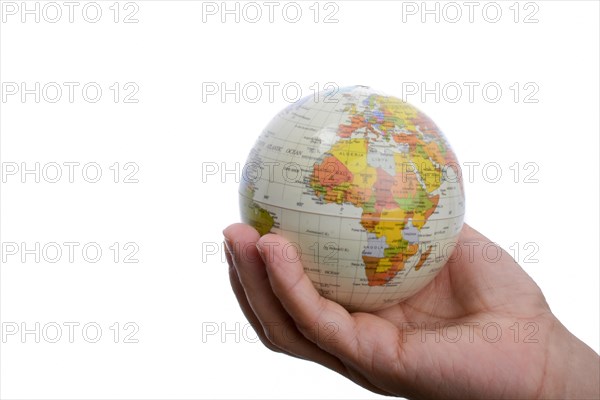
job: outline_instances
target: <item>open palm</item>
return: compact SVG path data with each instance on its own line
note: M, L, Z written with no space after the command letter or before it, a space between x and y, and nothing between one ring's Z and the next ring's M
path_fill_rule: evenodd
M579 395L593 392L597 383L594 368L590 371L591 382L573 388L564 365L576 368L578 363L599 364L597 355L569 333L551 312L540 289L510 256L497 247L490 249L490 240L467 225L463 228L457 250L443 269L427 287L406 301L377 312L348 312L338 304L320 296L304 272L300 262L292 262L278 251L288 242L280 236L271 234L261 237L252 227L236 223L224 230L232 287L244 313L265 345L273 350L316 362L340 373L366 388L380 394L405 396L413 398L534 398L563 397L577 390ZM574 362L570 354L581 354Z

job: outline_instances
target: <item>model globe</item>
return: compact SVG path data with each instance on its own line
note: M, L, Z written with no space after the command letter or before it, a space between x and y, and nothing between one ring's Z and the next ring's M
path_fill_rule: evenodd
M433 121L418 109L404 101L364 86L354 86L311 95L287 107L274 117L258 138L243 169L239 192L242 220L263 235L269 232L280 234L291 242L287 248L273 248L285 257L298 257L312 282L321 295L339 303L351 311L373 311L398 303L416 293L432 280L451 256L463 223L464 209L464 194L458 162L447 140Z

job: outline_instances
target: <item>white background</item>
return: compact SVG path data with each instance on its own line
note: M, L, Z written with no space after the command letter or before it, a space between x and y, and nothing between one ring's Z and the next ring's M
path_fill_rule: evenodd
M521 249L517 258L542 289L554 313L577 336L598 352L599 327L598 190L599 31L597 2L538 1L529 5L498 2L502 14L494 24L495 9L480 2L469 22L468 8L459 1L462 18L452 24L456 9L439 2L439 23L432 14L421 23L421 3L345 1L317 5L320 11L316 24L313 2L299 2L303 17L296 24L284 20L281 1L269 23L268 8L261 1L262 20L251 24L255 11L239 3L239 23L232 13L221 23L221 3L140 1L129 3L97 2L103 13L98 23L87 22L82 15L83 1L75 9L72 24L61 1L62 19L50 24L57 10L40 1L40 23L30 14L21 22L21 3L2 2L0 79L3 84L1 111L1 161L5 174L15 165L33 168L36 162L53 178L52 163L78 162L72 184L65 165L58 183L19 173L5 176L1 193L1 238L4 248L1 272L1 318L5 335L1 347L0 397L7 398L351 398L378 397L320 366L273 353L256 341L231 292L221 246L223 227L239 220L236 175L220 172L242 165L257 136L275 113L288 105L295 92L282 93L282 86L298 85L307 96L330 81L339 86L365 84L399 97L422 83L432 90L439 81L441 96L416 94L404 97L432 117L448 137L462 164L480 162L471 178L466 174L467 222L507 249ZM36 244L80 242L70 263L64 245L62 259L52 264L50 252L37 263L32 254L21 260L22 242L30 249ZM64 88L56 104L51 86L36 104L34 95L11 94L11 82L31 88L55 81ZM240 89L239 96L202 93L208 81ZM82 175L82 165L97 162L103 174L98 183L88 183ZM81 87L92 81L102 87L102 95L95 104L82 97ZM97 263L87 262L80 251L85 243L97 243L103 254ZM34 335L6 334L13 327L32 329L40 323L39 344ZM136 163L135 183L125 183L126 162ZM493 87L485 98L481 88L489 82L503 90L496 102ZM93 344L94 328L81 332L87 322L100 326L103 335ZM253 81L264 89L256 102L256 92L241 89ZM487 162L500 167L502 177L494 184L495 169L481 170ZM136 103L125 103L123 96L137 86ZM72 104L63 82L76 82ZM477 82L472 102L464 82ZM136 264L123 259L137 245ZM524 182L534 163L536 184ZM62 337L54 344L54 323L62 327ZM16 255L6 253L7 242L20 246ZM116 104L111 87L116 81L121 89ZM66 324L77 323L71 344ZM272 98L263 82L277 82ZM457 85L464 89L461 98L452 103ZM216 165L220 168L214 176L201 174ZM215 5L220 11L213 16L202 13ZM322 22L333 11L337 23ZM131 12L138 23L122 22ZM114 162L122 172L114 183ZM94 18L94 8L87 7L87 19ZM121 248L115 262L114 242Z

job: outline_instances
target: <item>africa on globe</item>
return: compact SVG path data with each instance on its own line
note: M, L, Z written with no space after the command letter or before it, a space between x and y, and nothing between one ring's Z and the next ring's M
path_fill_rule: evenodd
M284 109L271 120L257 140L244 167L239 190L242 221L252 226L262 235L271 232L284 236L296 250L278 249L284 256L297 254L308 276L321 295L339 303L350 311L373 311L398 303L416 293L433 279L451 256L463 223L464 211L464 191L456 157L446 139L432 120L416 108L402 100L364 86L353 86L318 93L304 98Z

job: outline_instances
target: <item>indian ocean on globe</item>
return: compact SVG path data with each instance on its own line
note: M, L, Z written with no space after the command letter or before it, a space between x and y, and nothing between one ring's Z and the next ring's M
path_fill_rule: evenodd
M428 284L442 268L452 254L463 223L464 209L464 192L457 160L446 139L432 120L410 104L364 86L353 86L308 96L282 110L267 126L257 140L244 167L239 191L242 221L252 226L262 235L270 232L282 235L294 246L307 274L321 295L339 303L350 311L373 311L401 302ZM293 257L295 253L289 248L272 248L287 257Z

